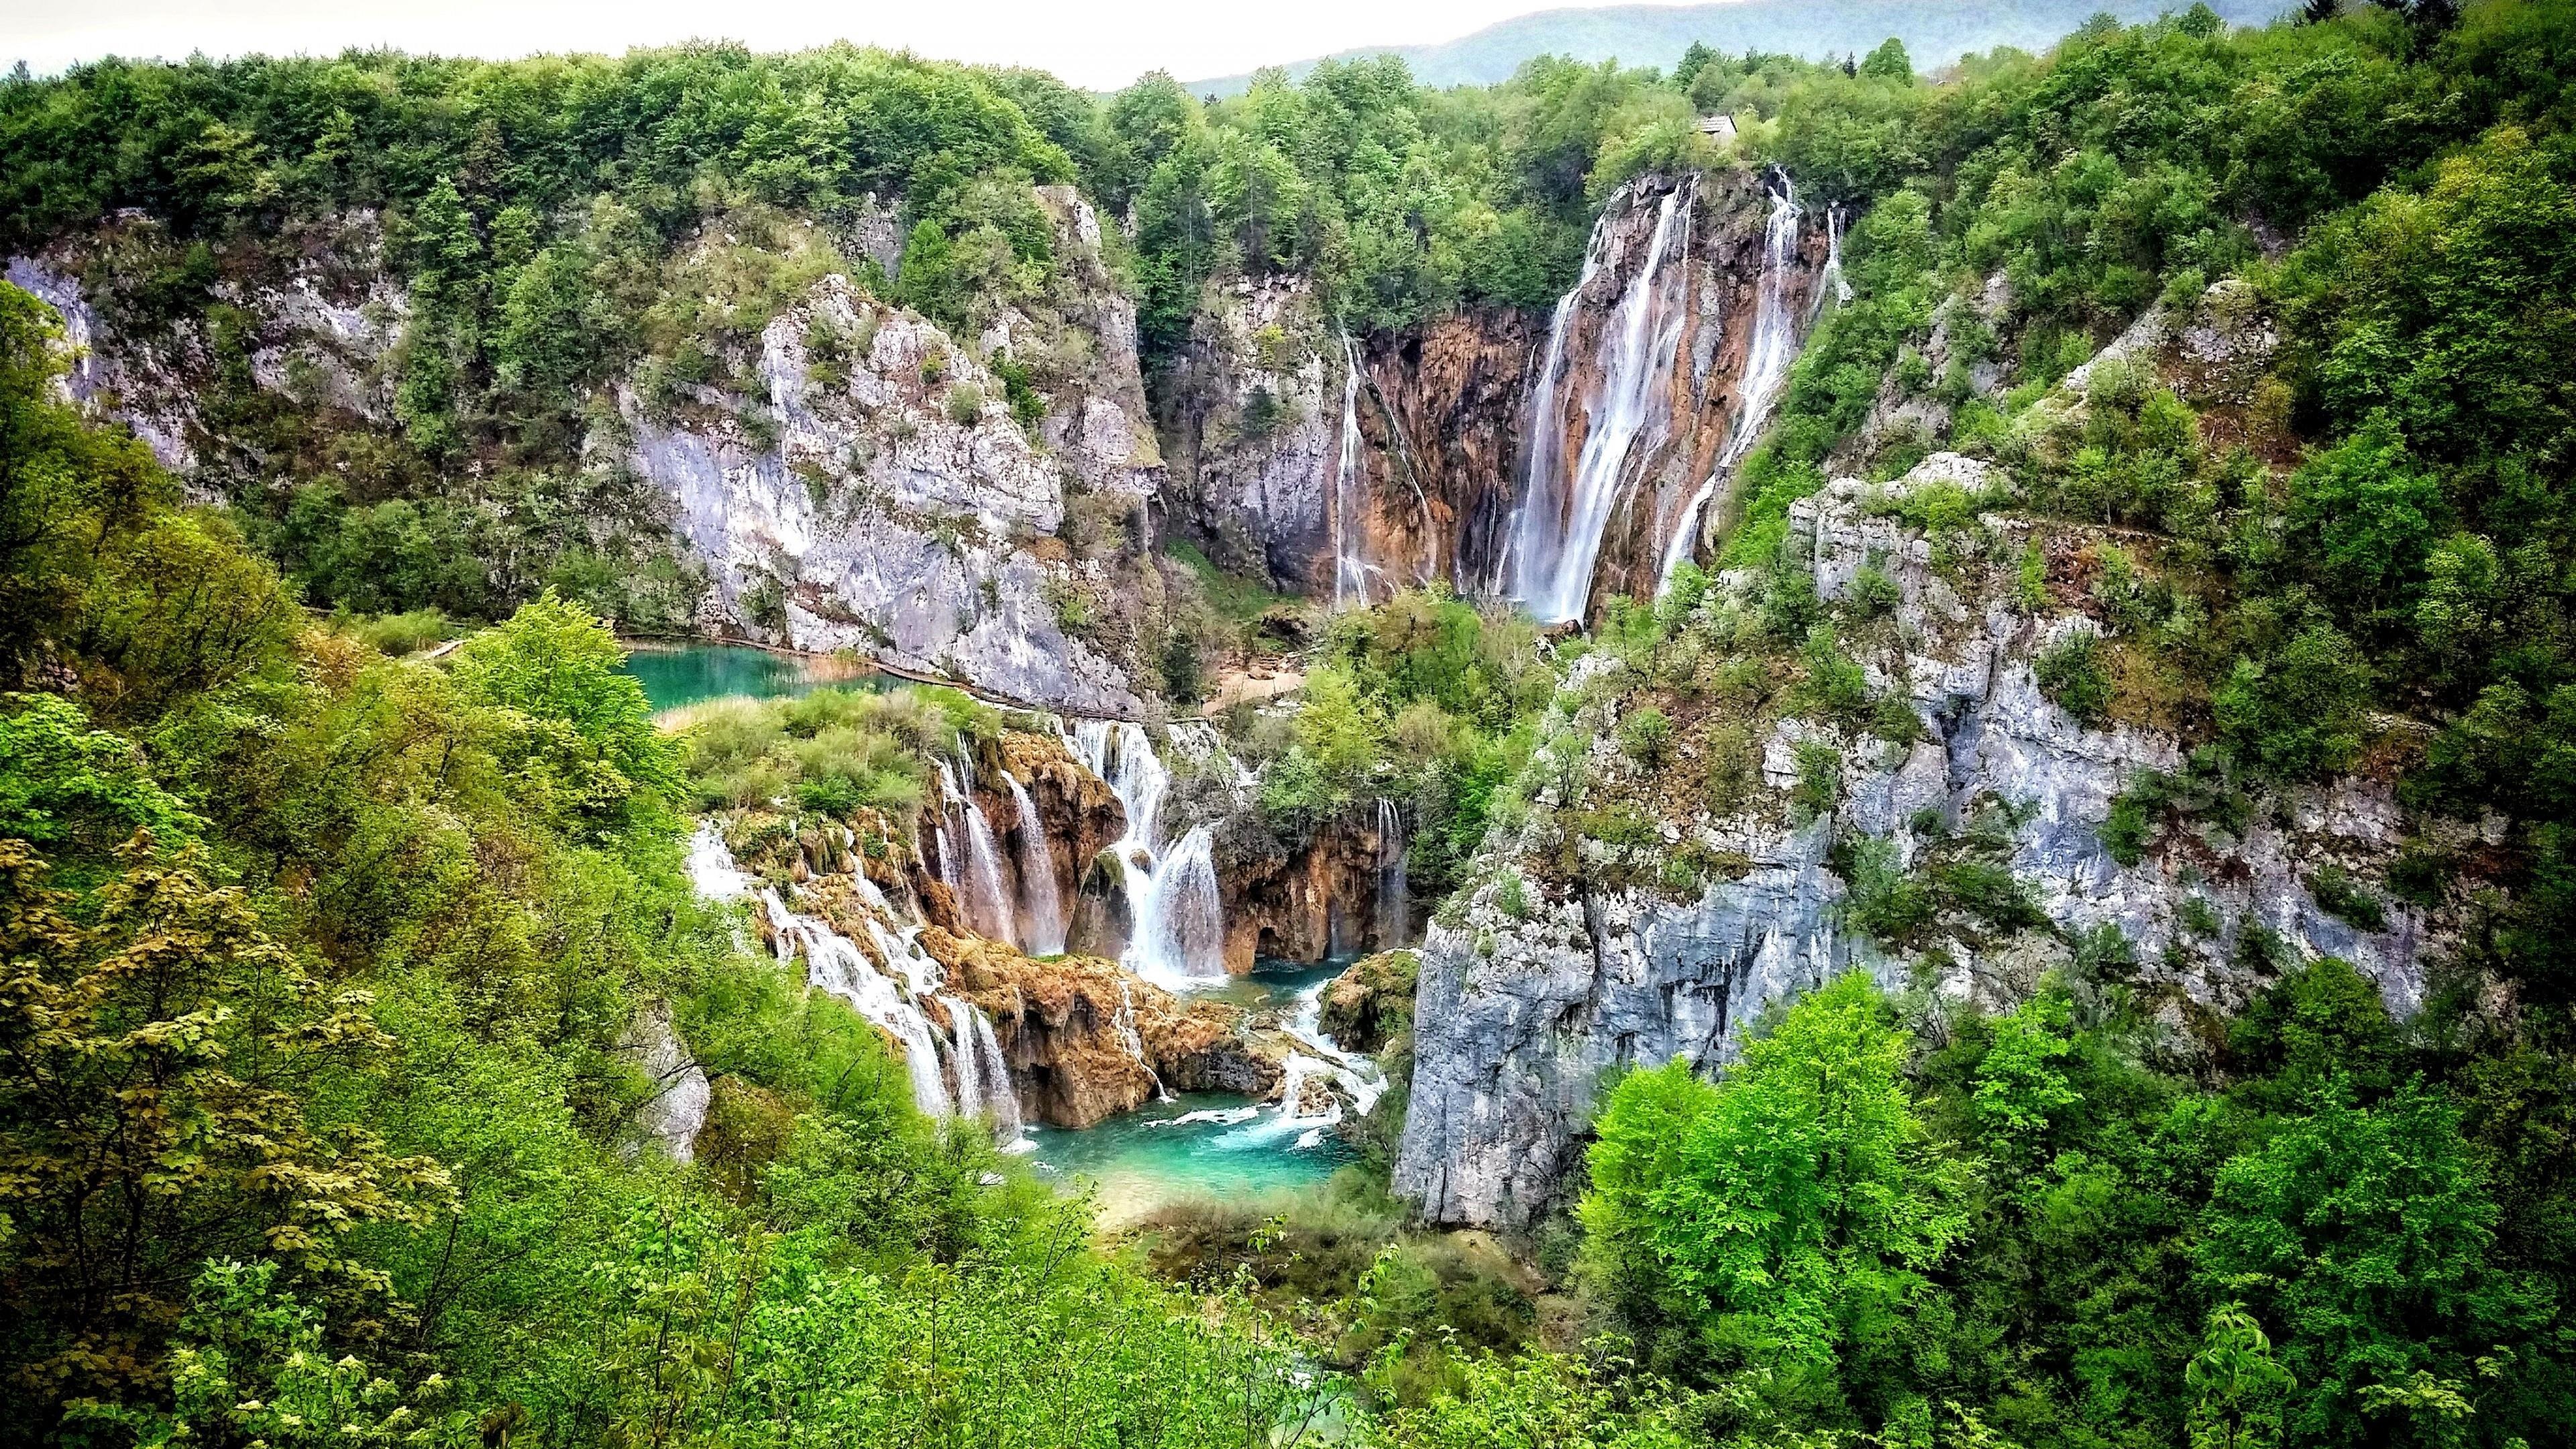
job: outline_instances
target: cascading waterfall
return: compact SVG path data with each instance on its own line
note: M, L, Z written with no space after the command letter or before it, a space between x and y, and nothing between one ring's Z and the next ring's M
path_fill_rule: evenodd
M1361 455L1363 440L1356 415L1361 371L1354 344L1345 332L1340 339L1345 362L1345 383L1335 479L1330 504L1335 561L1334 610L1366 606L1369 602L1369 577L1378 571L1367 561L1364 529L1360 521L1365 501L1361 497L1365 476Z
M1022 949L1033 956L1058 955L1065 949L1066 930L1051 852L1042 821L1025 786L1017 778L1004 773L1018 814L1020 856Z
M1605 259L1622 209L1612 206L1597 225L1581 280L1558 304L1534 403L1528 477L1507 550L1507 591L1544 623L1579 618L1587 604L1604 530L1623 490L1630 458L1642 438L1649 453L1669 428L1673 365L1686 312L1687 259L1696 192L1693 182L1663 196L1649 248L1597 344L1599 391L1582 402L1588 419L1583 445L1570 471L1563 467L1565 349L1568 325L1581 294Z
M1754 322L1739 384L1733 428L1711 471L1683 509L1666 549L1659 575L1658 596L1669 590L1675 577L1697 548L1702 515L1721 483L1734 472L1758 438L1798 350L1797 330L1786 301L1790 275L1796 264L1800 215L1791 181L1784 173L1774 173L1779 189L1771 193L1771 206L1766 228L1763 272L1758 282ZM1839 286L1838 264L1829 264L1829 273Z
M697 895L707 900L731 900L742 896L749 888L750 878L739 869L716 824L711 820L702 820L692 836L684 865Z
M792 911L773 888L763 888L759 896L776 934L778 958L785 963L802 950L811 983L845 1000L864 1018L887 1030L902 1043L917 1108L927 1115L948 1117L954 1109L942 1072L937 1033L926 1016L897 982L878 972L858 947L822 920Z
M1030 1150L1016 1091L990 1022L970 1001L942 992L944 969L919 946L916 929L890 930L882 918L895 915L891 902L862 872L849 875L867 915L864 930L892 976L827 921L792 910L774 887L760 886L755 897L773 928L777 959L790 963L801 951L810 983L839 997L902 1043L916 1108L928 1115L990 1115L1007 1152ZM752 893L752 878L739 868L713 821L701 821L691 840L686 865L696 891L704 898L729 901ZM921 1004L935 997L945 1009L951 1027L944 1033ZM942 1069L943 1044L957 1087L952 1096Z
M1224 980L1222 905L1212 859L1212 833L1204 826L1192 830L1168 853L1160 848L1160 809L1170 783L1169 773L1142 727L1125 721L1080 720L1073 722L1065 738L1068 749L1111 788L1126 810L1126 831L1113 848L1120 863L1132 934L1120 961L1131 971L1170 990Z
M942 776L958 805L966 847L959 906L969 928L989 938L1017 943L1015 914L1003 879L995 836L972 791L959 783L960 778L971 779L971 767L952 773L942 761Z
M1401 813L1393 800L1381 796L1375 804L1378 839L1378 880L1377 885L1378 949L1387 950L1403 946L1409 926L1409 911L1406 856L1407 848Z
M1141 977L1177 991L1225 980L1222 903L1212 856L1213 834L1204 824L1191 830L1160 864L1148 883L1124 962Z

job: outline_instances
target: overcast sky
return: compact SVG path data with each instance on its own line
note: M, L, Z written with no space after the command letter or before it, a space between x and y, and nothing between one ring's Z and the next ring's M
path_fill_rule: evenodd
M699 37L739 40L761 49L802 48L840 38L960 61L1040 66L1079 86L1108 90L1158 67L1193 80L1353 47L1441 41L1529 10L1601 4L1612 0L1052 0L855 0L851 3L781 0L728 4L674 0L0 0L0 64L22 58L41 73L105 55L148 56L332 53L356 44L498 57L567 50L608 52Z

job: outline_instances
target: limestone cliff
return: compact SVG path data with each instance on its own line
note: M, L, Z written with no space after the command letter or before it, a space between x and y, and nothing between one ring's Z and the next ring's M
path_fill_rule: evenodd
M1906 707L1908 729L1857 735L1790 713L1744 715L1757 728L1741 803L1720 809L1627 757L1616 744L1627 665L1606 655L1585 659L1551 721L1544 771L1584 797L1544 792L1527 818L1488 843L1481 884L1437 918L1420 953L1413 1084L1394 1183L1437 1222L1523 1223L1561 1201L1605 1073L1676 1058L1717 1067L1738 1048L1737 1028L1764 1006L1857 965L1902 988L1908 955L1931 968L1944 995L2008 1004L2069 958L2067 942L2109 922L2134 946L2123 980L2163 1006L2182 1054L2206 1005L2237 1007L2265 980L2273 950L2351 959L2402 1013L2420 1000L2426 919L2391 903L2379 928L2360 927L2324 909L2312 884L2329 867L2366 878L2387 864L2401 831L2386 784L2360 776L2284 793L2279 811L2234 826L2199 819L2167 822L2133 864L2122 864L2101 837L2108 805L2144 771L2181 765L2180 741L2151 722L2086 727L2042 694L2032 657L2068 632L2096 629L2066 579L2096 530L1988 515L1965 534L1936 539L1902 521L1901 502L1916 489L1981 486L1987 465L1941 453L1889 486L1843 480L1794 507L1791 538L1824 601L1850 600L1865 577L1894 583L1890 614L1858 643L1870 686ZM1944 913L1902 954L1855 929L1836 855L1857 840L1898 868L1967 853L2027 885L2027 906ZM1623 847L1561 829L1552 808L1642 801L1660 842ZM1709 770L1724 706L1678 704L1681 769ZM2013 599L2008 567L2035 545L2049 564L2050 589L2036 611ZM1714 608L1758 583L1739 576L1721 582Z

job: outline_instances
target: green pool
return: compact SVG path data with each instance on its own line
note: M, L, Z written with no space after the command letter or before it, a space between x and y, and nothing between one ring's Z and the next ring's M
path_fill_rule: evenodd
M1195 1198L1235 1201L1318 1186L1354 1156L1333 1131L1314 1132L1314 1123L1282 1124L1275 1109L1237 1096L1186 1093L1169 1102L1156 1102L1083 1131L1031 1128L1035 1148L1028 1158L1039 1174L1071 1192L1089 1188L1097 1197L1101 1225L1115 1228L1145 1217L1165 1204ZM1255 972L1203 993L1258 1012L1286 1012L1301 994L1344 970L1348 963L1297 964L1264 961Z
M832 660L778 654L754 648L726 645L632 646L624 669L641 683L651 708L657 713L711 699L736 696L769 697L798 694L829 685L849 688L882 689L895 682L887 676L850 668Z

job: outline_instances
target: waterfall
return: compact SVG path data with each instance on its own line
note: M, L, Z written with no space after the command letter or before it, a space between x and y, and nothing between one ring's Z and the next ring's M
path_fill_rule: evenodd
M959 1115L970 1117L983 1116L985 1079L978 1058L978 1044L965 1015L970 1008L962 999L940 993L936 999L947 1009L950 1025L949 1034L954 1044L953 1060L956 1082L955 1102Z
M1119 978L1121 1004L1114 1025L1126 1049L1152 1081L1158 1100L1171 1101L1171 1095L1153 1065L1144 1045L1138 1025L1131 989L1124 975Z
M959 892L959 911L969 929L993 939L1016 943L1014 911L1003 880L994 833L972 790L959 782L972 779L971 766L953 773L945 760L941 762L941 777L960 810L966 847L962 871L964 889Z
M1367 561L1364 528L1360 520L1364 504L1361 494L1366 477L1361 458L1363 442L1356 413L1361 369L1353 343L1345 332L1340 338L1345 364L1345 382L1336 472L1329 508L1335 558L1334 611L1367 606L1369 578L1377 570Z
M749 886L749 877L740 870L714 821L701 820L690 841L685 867L696 894L707 900L732 900L744 895Z
M989 1018L971 1001L944 993L938 998L948 1011L955 1050L958 1112L965 1116L989 1115L1005 1151L1028 1151L1035 1145L1026 1138L1022 1111Z
M822 920L791 911L774 889L764 887L759 896L776 933L779 960L788 961L801 949L806 959L808 979L818 987L844 999L864 1018L888 1031L902 1043L916 1107L928 1116L949 1116L953 1108L942 1073L936 1033L929 1020L894 980L878 972L858 947Z
M1785 173L1774 173L1780 188L1774 192L1765 234L1764 268L1758 280L1753 328L1737 389L1737 404L1729 436L1709 475L1686 504L1667 545L1659 576L1658 596L1669 589L1675 575L1696 549L1703 513L1721 482L1732 474L1758 438L1798 350L1798 338L1786 299L1790 275L1796 264L1800 211L1794 200L1794 187ZM1840 286L1838 264L1829 264L1835 283Z
M1018 812L1021 873L1021 918L1025 925L1021 946L1029 955L1054 956L1064 952L1066 931L1058 887L1044 825L1024 784L1006 772L1005 777Z
M1225 979L1222 904L1212 857L1213 832L1205 824L1192 829L1161 863L1143 893L1125 963L1141 977L1175 990Z
M1160 811L1170 783L1169 773L1142 727L1123 721L1075 720L1065 738L1069 750L1110 787L1126 811L1126 831L1113 848L1120 864L1132 929L1120 963L1140 976L1173 990L1224 979L1222 904L1212 858L1212 832L1204 826L1192 830L1168 852L1162 850Z
M1819 285L1818 302L1820 307L1828 288L1837 304L1849 303L1855 294L1844 276L1839 249L1839 219L1840 205L1827 206L1826 215L1828 226L1828 255Z
M1587 421L1583 445L1568 474L1561 451L1566 416L1561 398L1568 323L1582 292L1607 255L1613 231L1625 213L1614 205L1597 225L1581 281L1559 303L1535 397L1528 477L1508 548L1509 592L1544 623L1580 618L1586 608L1604 530L1620 498L1633 446L1643 437L1650 453L1669 427L1673 364L1686 311L1687 268L1676 263L1687 260L1695 183L1662 197L1651 242L1595 348L1599 389L1583 403Z
M1403 946L1409 926L1409 911L1406 856L1407 847L1400 810L1392 800L1381 796L1376 803L1378 850L1377 912L1378 921L1377 946L1381 951Z
M1006 1137L1003 1151L1015 1153L1033 1150L1036 1144L1027 1136L1024 1115L990 1019L970 1002L963 1003L980 1049L980 1059L991 1073L987 1094L999 1136Z

